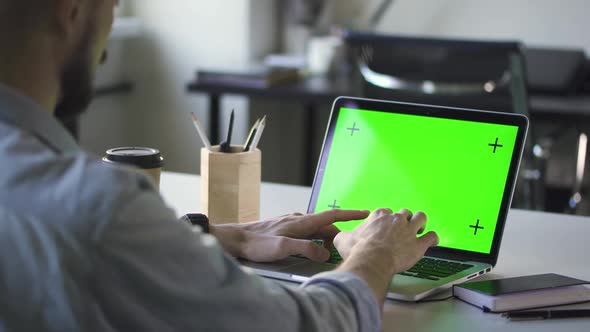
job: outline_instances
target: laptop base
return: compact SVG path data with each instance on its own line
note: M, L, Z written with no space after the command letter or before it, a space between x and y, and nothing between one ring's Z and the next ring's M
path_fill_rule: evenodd
M437 280L429 280L396 274L392 280L389 291L387 295L387 299L415 302L450 288L455 284L461 283L491 271L492 265L476 262L464 262L473 265L473 267L448 277ZM251 269L257 274L264 277L293 282L302 283L319 273L331 271L337 268L336 264L314 262L304 258L294 257L285 258L287 259L272 263L257 263L243 260L239 262L244 266Z

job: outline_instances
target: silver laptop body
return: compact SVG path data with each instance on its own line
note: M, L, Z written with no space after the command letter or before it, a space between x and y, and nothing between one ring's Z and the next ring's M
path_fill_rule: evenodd
M489 181L489 186L496 188L483 196L495 203L482 204L492 219L483 227L479 219L455 226L456 230L446 230L444 225L433 226L441 239L439 246L429 250L423 259L430 273L426 275L412 269L395 275L391 282L387 298L408 301L416 301L491 271L497 261L503 230L515 188L518 171L528 128L528 119L523 115L474 110L346 97L340 97L334 102L314 182L308 212L312 213L330 208L369 209L373 208L351 204L327 203L324 193L331 191L329 176L340 171L334 166L330 170L330 157L337 154L338 144L348 146L337 141L351 140L361 132L368 132L389 121L394 125L406 121L426 132L431 128L433 133L437 128L452 141L454 131L445 129L448 121L450 128L469 128L472 124L476 133L489 131L501 137L482 137L482 144L477 145L477 152L470 152L470 145L460 155L469 164L471 154L481 154L472 159L490 158L492 163L504 153L503 161L491 169L503 169L496 178ZM242 261L242 265L252 269L260 276L296 282L304 282L315 274L336 269L338 262L317 263L301 257L290 257L281 261L272 263L257 263ZM486 184L474 185L473 194L457 193L455 200L477 199L478 191L486 192ZM449 265L465 269L451 275L436 273L442 271L446 271ZM445 233L460 240L454 244L444 245ZM473 170L474 183L481 176L485 178L485 171L480 174ZM366 189L359 188L357 193L353 187L351 197L357 197ZM477 241L477 232L488 236L487 240ZM381 151L389 136L384 134L384 138L379 141ZM389 201L383 201L376 207L392 207ZM429 225L435 223L428 210L424 210L429 217ZM369 175L351 173L347 168L348 177ZM396 139L392 145L407 144ZM469 211L471 205L458 205ZM347 115L346 123L338 122ZM444 160L437 160L439 165L444 164ZM452 187L447 194L454 195ZM405 202L400 201L401 207L406 207ZM393 156L398 148L392 147ZM469 137L469 142L478 139ZM457 145L466 140L459 139ZM350 147L353 155L355 147ZM437 196L436 190L432 195Z

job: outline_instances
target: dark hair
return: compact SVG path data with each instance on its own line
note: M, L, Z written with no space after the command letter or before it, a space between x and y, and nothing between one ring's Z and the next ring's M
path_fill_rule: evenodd
M52 22L50 14L54 4L54 0L0 0L0 38L2 38L2 42L18 42L31 33L37 31L50 29Z

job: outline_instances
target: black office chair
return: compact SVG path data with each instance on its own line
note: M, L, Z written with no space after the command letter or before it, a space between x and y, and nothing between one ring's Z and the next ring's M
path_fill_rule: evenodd
M370 98L488 110L523 114L528 116L529 105L526 84L526 70L520 42L479 41L408 37L348 31L345 35L349 59L353 65L364 96ZM540 159L534 157L532 151L534 135L530 135L525 148L519 183L513 206L530 209L542 209L543 200L542 174L543 166L539 165Z
M534 147L534 153L545 160L547 167L545 180L549 187L546 203L548 210L576 214L586 214L590 212L586 195L588 183L585 173L587 150L587 134L589 130L588 124L583 121L568 121L564 122L548 119L540 122L547 128ZM545 104L545 107L551 107L551 97L557 97L557 100L586 95L590 90L590 63L583 49L567 48L568 49L553 48L527 47L524 53L527 65L528 86L530 91L545 99L549 99L549 103L537 100L537 104ZM568 195L567 200L562 201L554 199L560 195ZM559 182L557 190L552 193L551 186Z

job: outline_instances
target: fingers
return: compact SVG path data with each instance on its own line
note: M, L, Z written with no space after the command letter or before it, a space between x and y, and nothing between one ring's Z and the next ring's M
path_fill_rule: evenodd
M352 247L355 243L351 234L346 232L340 232L334 239L333 245L338 251L342 257L346 259Z
M373 213L374 215L379 216L392 214L394 212L391 209L387 208L382 208L375 210Z
M329 210L314 214L310 214L307 219L312 223L323 225L330 225L335 222L342 221L347 221L364 219L369 216L369 211L361 210L343 210L336 209L332 210Z
M285 251L288 255L302 255L314 261L321 262L327 261L330 257L330 251L323 247L318 245L313 242L308 240L303 240L283 237L280 241L279 245L281 249Z
M410 221L411 225L413 225L417 232L417 234L421 234L423 233L426 226L427 220L427 219L426 215L422 212L418 212L413 216L411 217Z
M435 232L431 231L418 238L419 243L423 246L424 251L431 247L438 245L439 241L438 235Z
M397 215L403 219L401 220L405 220L409 221L416 231L417 234L422 234L425 230L427 219L426 215L422 212L418 212L414 215L409 209L402 209L396 214L393 216Z
M410 221L413 215L413 214L410 210L403 208L405 209L400 210L400 212L399 212L405 219L406 220Z
M336 226L332 225L328 225L328 226L321 227L312 237L317 237L326 240L330 240L334 238L340 231Z

